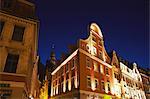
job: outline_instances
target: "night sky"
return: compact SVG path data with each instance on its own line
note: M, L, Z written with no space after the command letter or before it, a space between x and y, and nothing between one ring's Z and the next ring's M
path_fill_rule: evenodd
M118 55L131 62L137 62L141 66L146 68L150 66L149 57L150 56L149 49L149 22L148 5L149 7L148 0L35 0L36 5L37 15L40 21L39 41L39 45L38 52L41 57L42 63L46 64L45 63L47 59L49 59L50 52L52 51L52 46L54 43L55 47L56 58L59 59L62 52L68 52L68 44L77 44L77 40L81 38L87 38L88 33L87 29L89 24L92 22L96 22L100 27L104 37L104 41L107 52L114 50L116 51Z

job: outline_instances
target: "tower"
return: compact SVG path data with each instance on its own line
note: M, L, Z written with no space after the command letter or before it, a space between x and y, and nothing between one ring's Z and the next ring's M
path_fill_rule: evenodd
M52 77L51 75L52 71L56 68L56 59L54 49L54 44L52 47L52 50L50 54L50 59L46 61L46 80L48 80L48 94L50 97L51 89L51 83L52 79L51 81Z

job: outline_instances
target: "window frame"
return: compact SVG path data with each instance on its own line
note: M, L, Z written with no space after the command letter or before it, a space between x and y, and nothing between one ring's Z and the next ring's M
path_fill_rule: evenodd
M19 42L23 42L24 38L25 32L26 27L21 25L14 25L13 33L12 36L11 40ZM18 36L20 37L17 37Z
M91 61L90 57L86 57L86 68L91 69L91 62L89 61Z
M5 64L4 70L2 71L6 72L11 73L16 73L18 64L19 62L19 54L16 54L8 53Z
M91 77L89 76L86 77L87 81L87 88L91 88Z

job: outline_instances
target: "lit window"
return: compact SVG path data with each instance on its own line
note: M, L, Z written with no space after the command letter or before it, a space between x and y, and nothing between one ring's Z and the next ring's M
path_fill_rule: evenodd
M15 73L16 71L19 58L19 55L8 54L6 61L5 68L4 67L4 72L6 72Z
M25 27L17 26L14 27L13 37L12 35L12 40L18 41L22 41L23 39L23 38Z
M87 87L89 87L90 89L91 85L91 79L88 75L87 78Z
M93 45L93 52L95 56L97 53L96 49Z
M5 22L0 21L0 37L2 32L3 31L4 23Z
M95 79L95 88L98 88L98 79Z
M90 62L90 58L88 57L86 57L86 67L91 68Z
M97 71L98 73L98 66L96 62L94 62L94 71Z
M103 75L104 71L103 65L100 65L100 70Z

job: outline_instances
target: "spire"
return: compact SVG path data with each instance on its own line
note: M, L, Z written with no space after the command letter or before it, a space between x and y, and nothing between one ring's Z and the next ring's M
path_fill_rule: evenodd
M55 49L55 45L53 43L52 45L52 50L50 54L50 62L54 64L52 65L56 65L56 61L54 49Z

